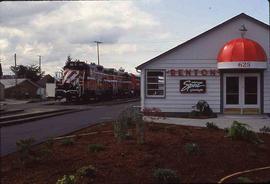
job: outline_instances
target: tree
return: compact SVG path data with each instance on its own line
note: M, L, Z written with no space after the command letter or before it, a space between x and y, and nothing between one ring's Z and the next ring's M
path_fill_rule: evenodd
M65 65L65 66L69 63L73 61L70 55L68 55L67 58Z
M16 66L11 66L10 68L12 72L16 75L17 75L18 78L26 78L31 80L35 82L41 79L41 78L44 74L44 72L41 72L39 66L35 65L26 66L24 65L17 65L19 66L14 67Z

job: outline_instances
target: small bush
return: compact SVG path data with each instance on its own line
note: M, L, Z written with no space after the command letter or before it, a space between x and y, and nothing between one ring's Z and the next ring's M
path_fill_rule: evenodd
M99 152L104 150L105 148L105 146L101 144L91 144L89 145L88 146L88 151L93 152Z
M90 165L86 166L85 166L77 170L77 175L80 177L87 177L91 178L95 177L96 173L96 168L94 166Z
M74 144L75 143L74 139L70 138L63 138L65 139L61 140L61 144L65 146L69 146Z
M157 184L176 184L180 183L180 179L174 170L161 168L159 168L154 171L153 175Z
M216 117L216 115L212 110L210 106L207 102L203 100L199 100L195 106L193 107L196 107L196 110L192 110L189 115L189 117L196 117L201 116L212 117Z
M142 113L141 113L139 108L138 108L130 107L132 108L128 108L120 113L116 122L114 122L114 135L117 139L119 143L120 142L128 138L130 134L129 135L128 129L133 126L136 125L136 128L137 142L141 144L144 143L144 123Z
M212 122L207 122L206 125L207 128L217 130L220 128L214 123Z
M238 177L237 179L239 183L253 183L253 181L246 177Z
M56 183L57 184L75 184L75 176L73 175L64 175L63 178L59 179L58 180Z
M119 141L117 142L120 142L126 139L128 126L127 125L125 121L122 121L118 119L119 120L116 120L113 124L114 134L115 138Z
M184 148L186 152L186 153L191 154L198 154L200 150L198 144L194 143L186 143L184 147Z
M266 126L265 126L261 128L260 131L260 132L265 133L270 133L270 127Z
M22 139L16 142L16 145L18 150L20 154L20 160L23 164L27 162L29 162L35 160L35 158L33 150L31 148L35 141L33 138L28 138L30 139Z
M228 130L228 134L227 132L228 137L230 137L234 140L243 140L251 142L257 144L262 142L262 140L260 140L257 134L251 130L250 130L248 125L243 123L237 122L239 121L234 121L231 126Z

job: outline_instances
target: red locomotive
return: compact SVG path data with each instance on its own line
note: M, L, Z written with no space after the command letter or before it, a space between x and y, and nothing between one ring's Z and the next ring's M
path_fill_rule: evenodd
M126 72L123 70L118 70L111 68L104 68L103 66L94 64L95 63L88 64L84 62L80 61L68 61L64 67L63 76L61 80L57 83L56 90L56 99L66 98L67 101L74 101L96 99L94 100L102 99L117 98L128 97L132 97L139 96L140 84L139 77L133 74Z

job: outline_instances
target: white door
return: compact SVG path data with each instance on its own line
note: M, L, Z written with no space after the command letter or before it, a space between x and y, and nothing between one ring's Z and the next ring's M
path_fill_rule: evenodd
M224 74L224 112L226 112L226 110L241 114L246 114L254 112L260 113L260 75L256 73L244 73L242 74Z

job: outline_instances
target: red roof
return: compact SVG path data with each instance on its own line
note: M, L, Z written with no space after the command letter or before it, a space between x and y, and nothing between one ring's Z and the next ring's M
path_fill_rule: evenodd
M243 38L238 38L230 41L225 44L220 51L217 58L218 62L237 62L241 61L245 62L254 61L266 61L267 57L265 52L261 45L254 41L249 39Z

